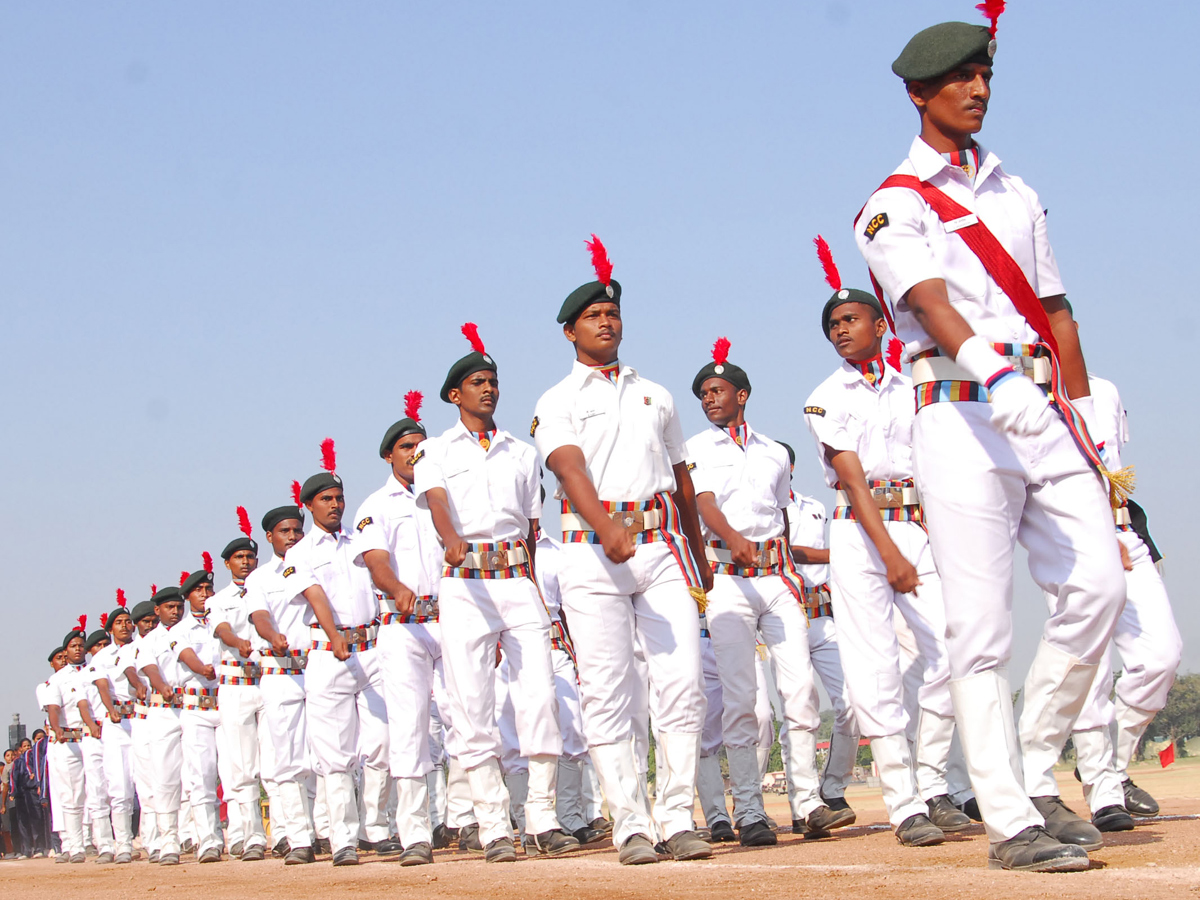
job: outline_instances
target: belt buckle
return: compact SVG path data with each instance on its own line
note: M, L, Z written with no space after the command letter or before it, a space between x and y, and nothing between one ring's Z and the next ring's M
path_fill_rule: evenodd
M494 551L489 551L484 554L483 560L484 564L483 568L490 570L504 569L509 567L508 558L508 551L505 547Z
M773 564L772 555L773 547L768 544L761 548L756 559L755 568L768 568Z
M612 521L622 527L632 536L637 537L635 536L645 530L645 515L644 511L638 510L630 510L626 511L616 511L611 514Z
M436 600L418 600L414 607L414 615L424 617L438 616L438 606Z
M197 697L198 702L197 706L201 709L210 710L217 708L217 703L215 697L201 695Z
M903 488L885 487L875 487L873 492L877 505L881 508L891 508L903 505Z
M358 643L366 641L366 627L355 627L357 628L346 629L343 634L346 640L351 643Z

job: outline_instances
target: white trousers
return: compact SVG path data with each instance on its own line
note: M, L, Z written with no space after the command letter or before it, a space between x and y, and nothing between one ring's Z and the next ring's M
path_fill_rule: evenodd
M178 853L180 849L179 822L182 797L183 761L183 735L179 710L151 707L145 721L149 739L149 775L161 853Z
M722 721L724 714L723 692L715 654L710 634L703 634L700 641L701 659L706 707L706 712L702 730L701 747L701 758L717 756L724 743Z
M582 759L588 750L584 731L576 665L566 650L552 649L551 656L554 674L555 693L558 703L558 720L563 743L562 756L578 761Z
M55 791L53 800L63 852L72 854L84 852L83 815L86 801L84 757L81 742L50 743L48 757L49 776Z
M219 714L220 722L218 750L227 760L222 778L228 808L231 832L236 821L239 833L232 835L231 841L241 840L245 848L265 846L266 841L259 804L260 794L260 780L269 781L263 774L264 758L270 755L270 736L265 719L265 708L260 687L256 684L226 684L219 687Z
M924 407L915 418L913 456L916 483L922 495L931 545L941 578L946 614L946 643L953 680L995 671L995 686L975 678L971 688L954 692L963 703L977 694L979 702L967 713L956 703L959 733L979 805L992 841L1005 840L1043 820L1028 798L1027 787L1012 766L984 763L994 749L1008 744L1011 701L997 705L989 698L1002 689L1011 653L1013 564L1017 541L1027 549L1031 576L1052 599L1042 643L1084 666L1096 666L1111 636L1124 598L1124 580L1106 492L1059 418L1053 419L1043 435L1019 439L994 427L989 403L940 402ZM1025 710L1048 724L1022 729L1021 744L1028 756L1027 733L1055 745L1061 722L1074 721L1088 686L1077 696L1071 666L1041 662L1047 677L1030 670L1044 694L1037 698L1024 694Z
M183 790L189 799L194 840L199 854L213 847L221 848L222 840L217 821L218 745L217 735L221 720L218 710L184 709L180 711L179 719L182 732L182 745L183 765L182 770Z
M658 734L691 735L698 747L705 714L697 609L679 565L666 541L638 545L634 558L619 565L611 563L597 544L566 543L559 581L565 612L576 648L584 726L592 758L615 820L614 841L618 846L634 833L655 834L645 799L639 799L631 740L640 726L633 720L644 716L646 684L635 669L635 643L643 651L648 672L650 712ZM681 746L675 757L683 768L664 769L660 759L655 817L665 838L692 828L696 760L687 766L688 750ZM635 772L633 783L628 779L623 754L630 754L629 767ZM614 747L599 757L597 747Z
M132 813L135 794L133 772L133 743L131 719L124 719L119 723L107 722L102 732L102 741L104 753L104 771L113 815Z
M329 650L310 650L305 677L305 688L308 735L319 774L325 778L325 798L329 810L331 846L336 850L356 846L361 827L367 841L376 842L387 839L386 808L391 783L384 777L388 772L388 722L382 672L376 648L352 652L347 660L339 662ZM359 806L355 796L353 774L361 762L364 769L362 805L366 818L360 821Z
M809 655L814 669L825 689L834 712L834 723L829 752L821 775L820 796L826 799L841 798L852 779L860 734L846 686L838 643L836 624L832 616L821 616L809 621L808 634Z
M148 719L135 717L129 720L132 746L131 763L134 785L140 810L138 835L146 852L157 852L160 847L160 838L156 823L151 757L151 741L153 726L148 723Z

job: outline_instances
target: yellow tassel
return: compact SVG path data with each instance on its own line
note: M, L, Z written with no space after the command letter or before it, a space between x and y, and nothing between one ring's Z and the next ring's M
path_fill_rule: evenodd
M706 610L707 602L706 593L702 587L690 587L689 592L696 603L700 614L704 614Z
M1136 475L1134 466L1130 465L1113 472L1107 470L1101 467L1100 472L1108 480L1110 503L1114 510L1124 505L1130 495L1134 492L1136 485Z

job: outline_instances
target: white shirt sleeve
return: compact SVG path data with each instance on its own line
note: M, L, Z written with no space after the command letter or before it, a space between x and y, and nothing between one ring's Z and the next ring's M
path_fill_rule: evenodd
M855 227L854 238L871 271L884 290L897 305L913 286L923 281L944 277L926 236L923 221L926 204L915 192L905 188L887 188L872 195Z
M546 461L554 451L564 446L571 445L581 447L579 437L573 424L567 404L563 403L555 391L548 392L541 397L535 409L535 416L531 430L538 454Z
M446 479L440 463L440 458L431 458L429 451L419 456L414 468L414 492L421 500L421 505L425 507L424 494L428 491L437 487L447 491ZM436 450L433 446L428 450Z
M390 546L383 525L382 514L369 499L363 503L356 512L353 522L356 544L359 550L359 555L372 550L381 550L390 552Z
M665 417L664 432L664 445L666 449L670 466L676 466L686 460L686 443L683 436L680 418L672 398L668 392L664 408Z

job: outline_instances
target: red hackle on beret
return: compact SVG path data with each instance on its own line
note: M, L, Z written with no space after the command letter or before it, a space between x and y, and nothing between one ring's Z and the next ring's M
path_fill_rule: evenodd
M407 392L404 397L405 405L405 416L417 422L421 422L419 412L423 402L423 394L419 391L412 390Z
M239 526L239 530L248 537L252 537L252 527L247 510L242 506L238 506L236 510Z
M108 617L108 613L101 613L99 619L101 628L107 630Z
M336 470L336 454L334 440L328 437L322 441L320 446L322 457L321 465L326 471L333 472Z
M151 587L151 597L158 593L158 589L156 584L152 584Z
M179 586L182 586L186 581L189 575L188 571L182 571L179 582Z
M989 32L994 40L996 36L998 19L1005 12L1006 6L1006 0L985 0L977 5L976 9L980 11L984 16L990 20Z
M87 615L85 614L78 617L78 626L77 630L86 634Z
M118 606L124 609L127 605L127 601L125 593L120 587L116 591L116 602Z
M728 354L732 343L725 337L720 337L714 344L712 354L713 362L722 365L728 361Z
M606 287L610 285L613 267L608 257L606 249L598 237L593 233L590 241L584 241L591 254L592 262L598 281Z
M302 488L300 483L297 481L292 481L291 491L294 505L298 507L301 505L301 501L300 497Z
M485 351L485 347L479 336L476 323L467 322L461 328L461 332L466 338L474 351L484 355Z
M823 237L819 235L814 239L818 257L824 270L826 281L834 291L842 290L842 282L839 271L835 263L829 246Z
M891 338L888 343L886 357L886 361L891 367L897 371L901 371L901 356L903 348L902 342L895 338Z
M206 551L202 552L203 567L205 572L212 574L213 572L213 559L210 553Z

